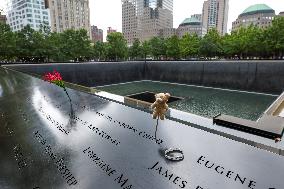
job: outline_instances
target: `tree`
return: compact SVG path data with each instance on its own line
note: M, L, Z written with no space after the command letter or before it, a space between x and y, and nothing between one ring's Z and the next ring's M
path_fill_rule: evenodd
M195 34L191 35L187 33L182 37L182 39L180 41L180 52L182 57L185 58L192 57L196 57L198 56L200 41L199 37Z
M221 37L216 29L211 29L202 39L200 42L200 48L199 50L201 55L211 58L216 56L220 56L222 54Z
M46 44L47 43L49 47L48 54L48 59L52 61L64 61L68 60L68 59L64 53L64 40L62 38L62 33L57 33L53 32L55 33L51 33L46 40Z
M142 53L144 57L145 61L147 57L147 56L151 54L151 49L149 41L144 41L142 44Z
M92 52L93 52L87 32L85 29L75 30L74 30L68 29L70 30L66 30L61 34L62 46L61 51L65 56L68 60L80 61L88 59L92 56Z
M166 48L166 56L171 58L175 60L178 60L180 57L180 49L179 44L180 42L179 38L175 35L167 39L166 40L165 44Z
M108 34L107 39L107 57L111 60L116 60L114 61L123 60L127 57L127 53L128 49L127 46L127 42L123 36L122 33L117 32L113 32L113 33Z
M149 42L151 55L156 59L160 59L164 56L166 55L166 49L165 40L163 38L157 37L153 37Z
M40 56L42 49L43 39L41 35L40 35L28 25L27 25L20 31L16 33L17 36L16 41L17 47L16 52L19 60L22 61L26 62L27 61L33 61L31 62L37 61L41 58Z
M274 58L283 58L284 54L284 34L283 36L284 30L284 17L276 17L272 22L272 26L268 28L266 32L265 41L271 51L272 54Z
M106 58L106 52L107 54L106 50L106 46L103 42L97 41L94 46L94 54L95 58L99 61L103 59L105 60Z
M131 59L135 59L136 60L142 57L143 57L143 53L141 44L140 43L139 39L135 39L132 45L129 49L129 56Z
M13 58L16 54L15 55L16 45L16 37L14 33L11 30L9 26L9 25L4 24L0 23L0 59L9 60Z

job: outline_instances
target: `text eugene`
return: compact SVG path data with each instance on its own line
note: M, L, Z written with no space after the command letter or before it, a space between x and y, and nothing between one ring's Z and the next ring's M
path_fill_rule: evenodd
M218 165L215 163L206 159L205 156L200 156L196 162L200 165L206 167L204 168L210 169L216 173L222 175L226 178L231 180L238 184L245 186L249 189L256 189L256 182L243 176L242 176L234 171L229 170L220 165ZM160 162L156 162L155 164L148 168L148 170L151 170L158 174L165 179L176 185L180 188L186 188L188 183L185 179L182 179L182 177L176 175L172 172L163 167L158 163ZM197 189L209 189L207 188L199 186L198 186L194 188Z
M207 159L203 156L202 156L198 158L197 162L198 164L203 166L208 169L210 169L216 173L224 176L224 177L233 181L237 184L239 184L245 186L250 189L256 189L256 182L243 176L242 176L238 173L235 172L237 171L232 171L227 169L222 166L215 163ZM200 189L204 189L201 187L197 188Z

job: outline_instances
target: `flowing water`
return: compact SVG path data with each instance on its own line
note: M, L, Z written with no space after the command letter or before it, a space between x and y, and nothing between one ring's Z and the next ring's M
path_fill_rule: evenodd
M105 86L97 87L97 89L109 92L115 94L124 96L136 93L147 91L156 92L154 93L163 92L168 92L172 95L184 98L183 100L174 102L169 104L170 107L176 109L187 112L211 118L220 113L234 116L246 119L257 120L261 115L278 96L273 95L253 93L212 88L174 84L161 82L145 81L138 81L140 82L135 82L120 84Z

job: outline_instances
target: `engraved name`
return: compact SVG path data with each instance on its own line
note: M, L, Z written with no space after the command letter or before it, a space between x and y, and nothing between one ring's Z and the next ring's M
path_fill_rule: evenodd
M79 182L76 179L67 167L64 162L64 158L58 158L56 154L54 154L51 147L39 132L40 131L36 131L34 134L34 135L38 142L44 146L45 153L47 153L48 154L50 158L56 166L58 170L61 175L65 180L69 186L74 185L75 185Z
M121 143L120 142L118 139L115 139L108 134L108 133L97 127L93 124L88 123L90 122L84 121L78 117L76 116L74 116L74 119L77 123L78 121L80 122L85 126L86 126L91 130L97 134L101 137L108 140L109 141L113 144L117 146Z
M55 126L58 130L67 135L71 132L69 131L68 131L63 127L65 126L54 119L48 114L43 111L42 107L40 108L39 109L39 113L40 111L42 115L51 123Z
M238 184L245 185L250 189L255 189L256 185L256 182L251 179L245 178L247 177L242 176L238 173L234 171L232 171L207 159L203 156L201 156L197 161L198 164L205 167L206 168L211 170L218 174L222 175L226 178L232 180ZM201 187L200 189L202 189Z
M159 165L159 162L156 162L152 167L148 168L148 170L152 170L157 174L158 174L165 179L169 181L171 181L171 183L180 187L181 188L185 188L188 182L186 180L182 179L182 177L176 175L170 171L166 169Z
M83 151L84 154L88 154L87 155L96 165L97 166L110 177L113 177L115 182L120 185L121 188L126 189L130 189L133 187L132 184L129 184L129 179L124 176L124 174L120 173L114 169L113 169L111 165L106 162L96 153L92 150L91 151L91 147L89 147L84 150Z

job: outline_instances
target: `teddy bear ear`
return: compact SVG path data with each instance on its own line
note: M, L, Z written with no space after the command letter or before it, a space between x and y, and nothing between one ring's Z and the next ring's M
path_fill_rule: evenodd
M168 97L172 96L169 94L171 93L169 93L164 94Z

